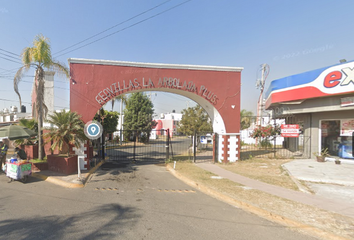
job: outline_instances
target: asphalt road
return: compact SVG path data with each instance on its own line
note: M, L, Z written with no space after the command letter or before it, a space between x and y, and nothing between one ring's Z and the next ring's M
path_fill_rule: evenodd
M68 189L32 178L25 184L18 182L7 183L5 175L0 175L0 239L155 239L220 239L284 240L315 239L273 223L214 199L188 186L171 175L164 167L150 164L143 164L134 165L122 163L106 163L93 176L84 189Z

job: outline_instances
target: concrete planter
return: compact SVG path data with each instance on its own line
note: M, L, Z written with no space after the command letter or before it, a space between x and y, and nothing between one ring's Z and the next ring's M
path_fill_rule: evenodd
M316 156L317 162L325 162L325 156Z
M78 159L77 155L70 156L68 157L56 154L54 155L48 155L47 158L48 166L48 170L61 173L68 175L72 174L77 173L78 167Z
M35 172L46 170L48 170L48 164L47 162L43 162L41 163L32 163L32 171L37 171Z

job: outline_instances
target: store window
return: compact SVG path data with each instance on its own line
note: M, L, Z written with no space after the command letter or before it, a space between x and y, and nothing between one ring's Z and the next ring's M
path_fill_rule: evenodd
M341 158L354 159L352 153L352 133L354 130L354 120L328 120L324 121L321 121L321 149L327 148L331 156L337 156Z

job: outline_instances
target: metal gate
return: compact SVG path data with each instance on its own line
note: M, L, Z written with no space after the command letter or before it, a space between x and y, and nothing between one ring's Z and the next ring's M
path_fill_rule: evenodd
M189 160L193 161L200 160L211 161L213 156L213 134L202 133L194 134L194 136L189 136L174 134L168 130L152 130L150 134L137 130L123 130L120 135L119 131L115 133L111 139L106 139L104 144L105 148L104 150L105 154L110 160L119 161L157 162L163 162L167 160Z

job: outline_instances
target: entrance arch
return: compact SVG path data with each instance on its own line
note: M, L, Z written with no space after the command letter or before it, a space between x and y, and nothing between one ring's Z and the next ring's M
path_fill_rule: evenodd
M204 66L196 65L187 65L165 64L143 63L101 60L81 59L69 58L71 82L70 87L70 110L76 112L81 115L84 122L92 120L95 114L103 105L114 97L122 94L140 91L160 91L173 93L181 95L191 99L203 107L207 112L213 123L213 130L220 135L220 143L218 149L218 157L219 161L236 161L239 157L240 107L240 94L241 72L243 68L237 67Z

